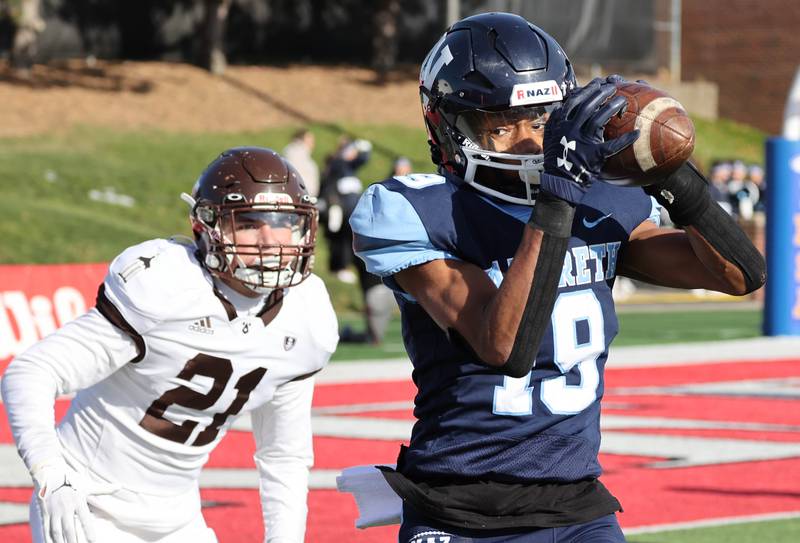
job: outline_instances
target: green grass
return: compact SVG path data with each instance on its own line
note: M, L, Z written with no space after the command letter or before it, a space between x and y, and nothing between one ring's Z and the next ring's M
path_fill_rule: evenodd
M800 540L800 520L796 519L769 521L726 525L717 527L699 528L689 530L669 531L631 536L627 538L628 543L795 543Z
M611 347L691 342L714 341L755 337L760 336L761 312L756 310L707 311L698 304L698 308L690 311L666 312L626 312L619 314L620 332L613 342ZM351 360L396 358L405 356L401 336L399 319L395 318L391 322L382 345L376 346L341 343L332 360ZM340 326L349 325L359 331L364 329L363 319L353 314L339 315Z
M186 206L179 198L180 192L189 191L202 169L224 149L238 145L258 145L282 149L295 127L283 127L260 131L231 134L178 134L155 131L120 132L105 128L83 127L67 133L21 138L0 138L0 259L0 263L107 262L126 247L150 238L189 233ZM315 158L320 165L342 135L360 136L373 141L375 148L372 160L358 173L365 183L384 179L396 154L408 156L417 171L433 171L423 129L381 125L368 126L321 124L310 126L317 138ZM696 157L704 164L717 157L738 156L752 162L763 162L763 134L751 128L726 121L713 122L698 120ZM359 312L362 302L358 289L333 279L327 271L327 248L322 238L319 244L316 271L328 284L337 312ZM87 195L92 190L109 190L135 198L135 206L125 207L91 200Z
M740 159L747 163L764 164L764 144L767 134L755 128L723 119L712 121L701 119L693 119L696 130L696 144L694 159L702 168L707 169L715 159Z
M712 341L756 337L761 335L761 312L756 310L710 311L702 310L702 306L698 305L698 309L684 312L627 312L619 314L620 333L611 346L628 346L666 343Z
M172 134L154 131L125 133L86 127L65 135L52 135L27 138L0 139L0 213L0 263L107 262L126 247L151 238L189 233L187 207L179 198L181 192L189 192L202 169L224 149L239 145L259 145L280 149L288 142L293 127L238 134ZM428 153L422 131L399 127L359 126L337 127L313 126L318 141L315 157L320 165L345 131L373 140L377 145L372 159L359 173L365 181L385 178L395 155L403 154L410 157L419 170L426 168ZM327 272L327 248L321 235L316 270L329 285L337 310L359 311L362 297L357 288L334 280ZM91 200L88 195L93 190L109 190L135 198L135 206L125 207Z

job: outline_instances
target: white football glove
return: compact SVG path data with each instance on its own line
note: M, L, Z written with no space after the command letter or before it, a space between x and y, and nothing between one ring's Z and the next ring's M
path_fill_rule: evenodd
M100 485L91 483L69 468L61 459L39 464L31 470L35 492L42 518L44 539L48 543L78 543L87 542L91 543L96 541L92 518L87 502L86 496L112 493L119 489L119 485Z

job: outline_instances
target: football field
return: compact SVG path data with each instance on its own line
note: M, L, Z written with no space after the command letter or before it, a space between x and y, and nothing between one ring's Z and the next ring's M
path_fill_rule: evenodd
M800 542L800 340L758 338L724 342L612 348L604 400L601 460L605 470L603 481L622 502L625 511L618 517L631 542ZM314 403L315 454L307 542L387 542L395 539L396 526L355 530L356 510L352 496L335 491L335 479L341 469L352 465L393 463L400 444L407 440L413 421L411 410L414 387L410 380L410 363L402 359L333 363L320 375ZM256 473L251 459L255 447L247 430L249 421L244 416L212 455L202 480L205 515L222 542L256 542L262 540ZM15 452L4 416L0 420L0 542L28 542L27 504L30 494L29 478ZM57 414L65 412L68 399L58 400Z

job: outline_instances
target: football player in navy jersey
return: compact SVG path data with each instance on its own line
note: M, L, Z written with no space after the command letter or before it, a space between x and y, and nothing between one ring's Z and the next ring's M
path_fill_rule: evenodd
M408 447L401 447L396 470L382 469L386 482L403 501L400 543L426 541L599 542L625 541L615 515L621 505L599 480L600 402L604 392L603 367L618 326L611 290L617 274L671 287L704 288L743 296L765 282L764 260L733 221L709 198L706 182L690 164L647 189L611 185L600 178L604 160L636 141L637 131L604 142L603 125L624 107L625 99L615 96L615 76L578 86L568 57L553 38L518 15L489 12L454 23L430 51L421 68L420 92L436 173L394 177L368 187L351 219L356 253L394 291L401 310L404 342L414 368L416 422ZM660 228L658 204L665 206L680 229Z

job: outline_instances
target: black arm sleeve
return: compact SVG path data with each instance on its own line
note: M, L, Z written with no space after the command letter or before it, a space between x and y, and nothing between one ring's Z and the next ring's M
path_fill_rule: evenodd
M711 199L707 181L694 166L687 162L676 171L660 183L645 187L645 191L666 208L675 223L682 226L693 226L723 258L736 266L744 274L746 293L751 292L763 286L766 280L766 265L763 257L732 218L718 205Z
M543 334L549 324L565 256L568 246L575 209L572 205L541 190L538 196L529 225L544 232L535 270L533 285L529 292L527 300L510 355L500 370L511 377L523 377L532 369Z

